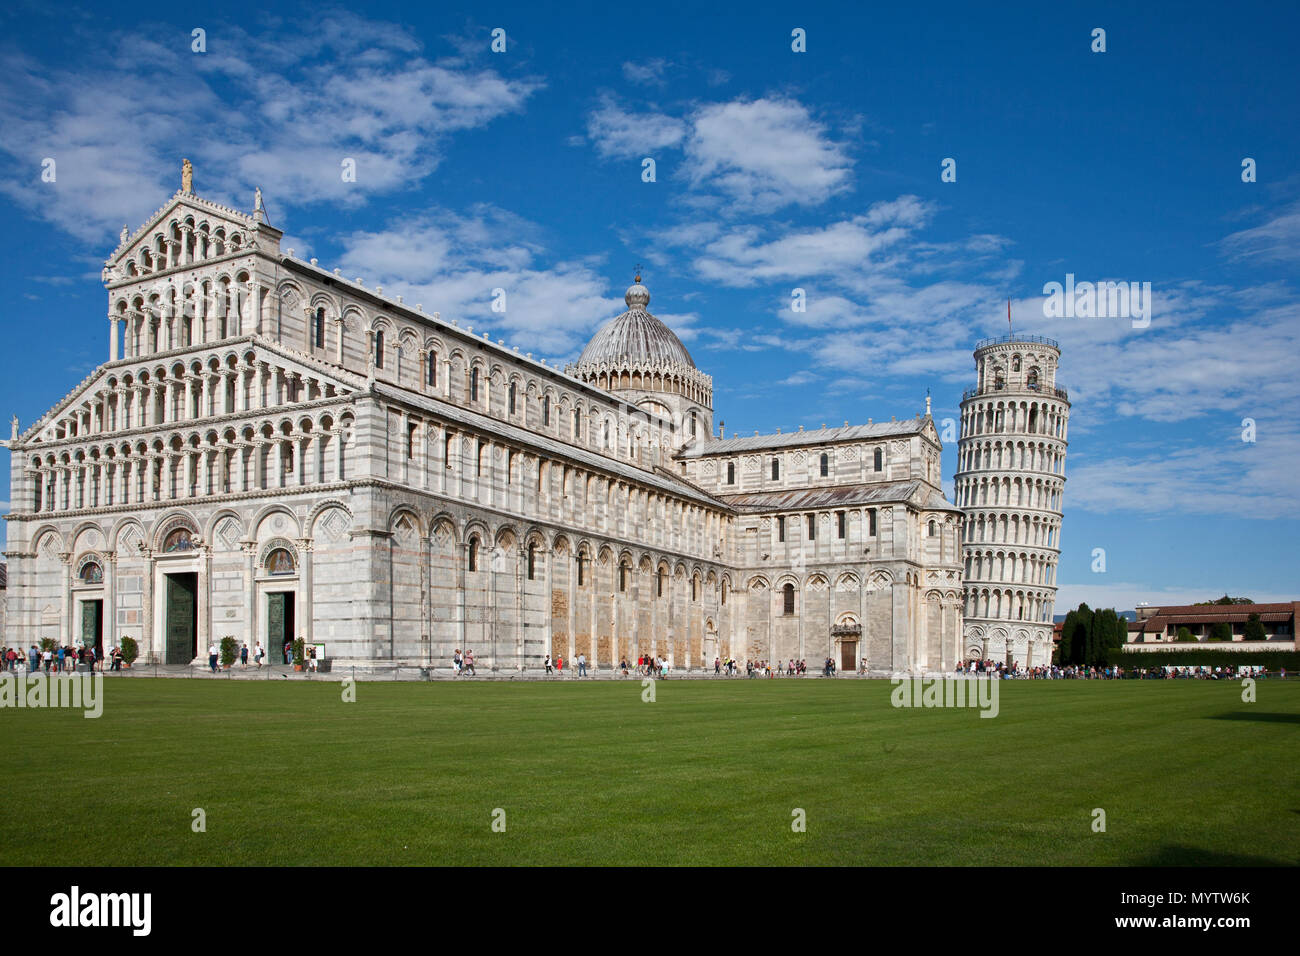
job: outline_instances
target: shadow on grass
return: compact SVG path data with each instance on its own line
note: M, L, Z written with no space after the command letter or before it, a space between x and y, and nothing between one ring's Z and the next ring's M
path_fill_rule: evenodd
M1300 723L1300 713L1288 713L1262 712L1243 710L1214 715L1211 719L1293 723Z
M1182 846L1166 846L1158 849L1154 855L1133 864L1137 866L1170 867L1196 866L1201 867L1267 867L1290 866L1295 865L1297 861L1216 852L1202 848Z

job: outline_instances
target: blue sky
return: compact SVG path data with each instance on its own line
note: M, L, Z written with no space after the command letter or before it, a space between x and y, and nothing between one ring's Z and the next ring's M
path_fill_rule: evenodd
M1300 17L1293 5L1178 5L1142 12L1123 4L1012 5L993 12L970 5L750 4L367 6L363 15L346 6L230 4L218 14L179 14L173 3L44 9L13 4L0 14L0 276L8 292L0 412L29 424L107 357L106 302L98 274L124 223L135 229L179 186L180 157L192 159L199 194L248 210L258 185L288 248L544 356L571 360L602 321L616 314L637 262L653 295L651 310L674 326L715 384L715 414L733 434L916 415L931 389L936 419L956 418L961 391L973 384L973 343L1004 331L1009 297L1017 330L1056 337L1073 406L1058 607L1195 600L1230 592L1269 601L1300 597L1291 545L1298 533L1300 345L1300 107L1293 46ZM1070 273L1080 280L1151 282L1154 300L1149 328L1122 318L1045 318L1042 287ZM508 290L507 313L490 311L494 287ZM957 182L940 182L941 160L956 159ZM790 311L793 288L807 290L807 312ZM356 183L342 182L342 159L357 160ZM206 30L206 53L191 52L193 28ZM1256 160L1257 182L1242 183L1243 158ZM490 51L493 28L506 30L506 52ZM41 182L43 159L56 159L57 181ZM793 29L806 30L806 53L791 51ZM1106 30L1106 52L1091 52L1095 27ZM642 182L643 159L655 159L656 182ZM1241 441L1244 418L1256 421L1256 441ZM948 491L956 453L944 448Z

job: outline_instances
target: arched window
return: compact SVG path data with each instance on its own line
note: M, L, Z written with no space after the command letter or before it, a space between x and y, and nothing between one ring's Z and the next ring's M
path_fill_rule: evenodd
M726 606L729 587L729 582L723 579L721 591L721 605Z
M698 600L697 594L698 578L693 575L691 582L691 599L693 602Z
M272 575L292 575L295 571L293 557L286 548L276 548L268 554L266 561L266 571Z
M576 557L577 567L577 585L580 587L584 586L584 570L587 559L585 555L580 554Z
M656 577L657 585L657 597L663 597L664 571L661 567L657 573Z
M625 562L620 564L619 569L619 589L621 592L626 591L630 569L628 565Z
M573 437L575 441L581 439L581 419L580 410L574 409L572 419Z
M325 346L325 311L323 307L318 307L314 313L312 331L312 340L314 348L323 349Z
M549 396L543 396L543 425L549 427L550 423L550 400Z
M193 548L192 534L188 529L180 528L169 533L163 542L163 553L169 553L187 551Z
M1011 372L1019 372L1021 369L1021 359L1019 355L1017 355L1012 358Z
M933 519L928 522L928 536L933 537L936 535L936 523Z
M734 462L729 462L727 466L727 482L729 485L735 483L735 466Z
M690 430L690 434L693 438L697 436L697 419L695 414L691 413L689 420Z
M1039 375L1037 367L1031 369L1028 373L1026 381L1029 388L1038 389Z
M783 588L783 614L788 616L795 614L795 592L793 584L787 583Z
M515 383L511 383L508 390L508 414L512 416L516 414L516 387Z
M820 457L820 477L826 477L829 475L829 457L827 453L822 453Z
M527 551L527 574L528 580L535 580L536 551L536 544L530 541Z
M471 402L477 402L479 389L478 387L479 379L479 369L476 367L471 369L470 373L469 388Z
M103 584L103 574L101 565L93 561L86 564L82 569L80 573L80 580L82 584L91 585Z
M382 329L375 332L374 347L375 351L374 358L374 367L382 369L384 364L384 333Z
M429 387L436 387L437 383L437 377L438 355L436 351L431 350L427 353L426 370L426 382Z
M771 476L772 480L779 480L780 474L780 458L774 457L771 462Z
M883 463L883 456L882 449L876 448L874 451L874 471L878 472L882 471Z
M467 551L467 557L468 571L473 572L477 571L479 540L476 534L469 539Z

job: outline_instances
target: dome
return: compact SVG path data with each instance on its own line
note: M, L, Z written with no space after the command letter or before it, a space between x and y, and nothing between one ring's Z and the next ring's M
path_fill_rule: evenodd
M577 361L577 365L623 364L655 366L678 365L695 368L693 360L675 333L664 323L646 311L650 298L649 290L637 280L624 294L628 310L600 328L586 346Z

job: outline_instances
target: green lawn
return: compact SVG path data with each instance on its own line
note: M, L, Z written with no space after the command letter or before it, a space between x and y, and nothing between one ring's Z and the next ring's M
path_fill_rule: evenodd
M1240 684L1224 682L1003 682L998 718L980 719L976 710L893 709L889 682L848 680L660 681L655 703L642 703L640 682L474 683L361 683L354 703L343 703L337 682L110 679L102 718L88 721L75 711L0 709L7 759L0 801L5 826L0 862L7 865L680 864L1029 865L1296 864L1300 859L1299 681L1262 681L1256 703L1242 703ZM806 810L807 833L791 832L792 809ZM1093 808L1106 810L1107 832L1092 833ZM206 811L206 833L191 832L192 809ZM506 832L491 831L493 808L505 809Z

